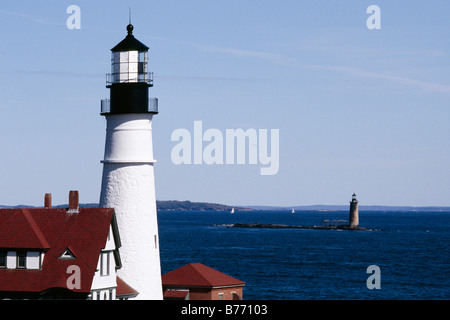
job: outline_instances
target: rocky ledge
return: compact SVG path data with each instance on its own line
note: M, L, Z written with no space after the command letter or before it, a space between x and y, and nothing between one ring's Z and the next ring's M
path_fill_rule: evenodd
M286 225L282 224L271 224L249 223L234 223L236 224L231 224L213 225L219 227L223 227L246 228L261 228L284 229L307 229L330 230L339 230L362 231L379 231L374 229L359 227L351 227L347 225L336 225L314 226L316 225L310 226Z

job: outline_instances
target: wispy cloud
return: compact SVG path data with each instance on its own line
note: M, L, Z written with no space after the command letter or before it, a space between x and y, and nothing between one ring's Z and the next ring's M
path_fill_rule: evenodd
M316 69L347 73L358 77L362 77L374 79L382 79L395 82L402 85L413 87L417 88L429 93L443 93L450 94L450 85L443 84L432 82L423 81L401 76L384 73L380 73L368 71L360 68L344 66L334 66L316 65L312 64L308 65L302 65L298 64L297 67Z
M105 77L105 73L97 73L93 72L89 73L85 73L73 71L61 70L43 70L45 69L36 70L12 69L14 70L7 70L9 71L0 70L0 74L6 73L11 74L16 74L20 75L22 74L26 75L30 77L36 77L40 78L44 77L67 78L84 78L101 79Z
M24 13L8 11L4 10L0 10L0 14L2 14L17 17L27 19L41 24L45 24L46 22L43 18L33 15Z
M2 10L0 10L0 14L12 16L29 20L36 23L46 25L65 25L62 23L58 23L50 22L39 16L34 15L26 13L17 12Z
M299 63L296 59L290 58L282 54L274 53L259 51L253 51L231 48L226 48L209 45L198 44L194 43L190 43L190 45L200 50L208 52L218 53L222 53L230 55L241 58L255 58L265 60L275 64L286 64L291 65Z
M270 63L275 64L295 67L308 69L325 70L335 72L341 72L355 76L374 79L383 79L414 88L420 89L428 93L441 93L450 94L450 85L432 82L418 80L407 77L385 73L368 71L361 68L346 66L311 64L305 63L296 58L293 58L283 54L260 51L242 50L242 49L218 47L218 46L190 43L190 45L202 51L226 54L240 58L250 58L264 60ZM433 55L442 55L443 53L437 50ZM422 54L425 52L419 52Z
M162 79L166 79L182 81L193 81L191 80L198 81L229 81L234 82L239 81L243 82L256 81L259 79L253 78L247 78L229 77L207 76L156 76L157 78Z

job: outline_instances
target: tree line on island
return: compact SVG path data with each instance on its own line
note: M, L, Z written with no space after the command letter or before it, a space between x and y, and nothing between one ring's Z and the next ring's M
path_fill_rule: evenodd
M158 211L231 211L232 206L214 203L202 202L193 202L186 200L187 201L167 200L168 201L157 200L156 203ZM255 209L248 208L244 208L240 207L236 210L243 211L252 211Z

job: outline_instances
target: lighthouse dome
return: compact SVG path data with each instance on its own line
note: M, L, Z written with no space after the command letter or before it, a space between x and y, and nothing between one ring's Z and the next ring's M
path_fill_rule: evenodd
M129 51L137 51L141 52L144 51L148 51L149 47L148 47L133 36L132 32L134 28L132 24L128 24L127 29L128 35L119 43L113 48L111 50L112 52Z

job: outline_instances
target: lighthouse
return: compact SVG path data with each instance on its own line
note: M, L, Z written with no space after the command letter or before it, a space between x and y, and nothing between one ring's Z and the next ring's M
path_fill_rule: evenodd
M352 198L352 199L350 202L349 222L349 227L354 228L358 227L359 225L359 220L358 205L358 201L355 193L353 193Z
M155 190L153 149L152 136L152 118L158 111L158 99L149 97L149 88L153 86L153 75L148 68L148 47L136 39L133 34L133 27L130 23L127 27L127 36L111 50L111 73L107 74L106 87L110 89L110 99L101 100L101 114L106 120L106 135L100 203L102 207L114 208L117 220L121 242L120 253L122 266L117 275L139 293L136 299L153 300L162 300L162 288Z

